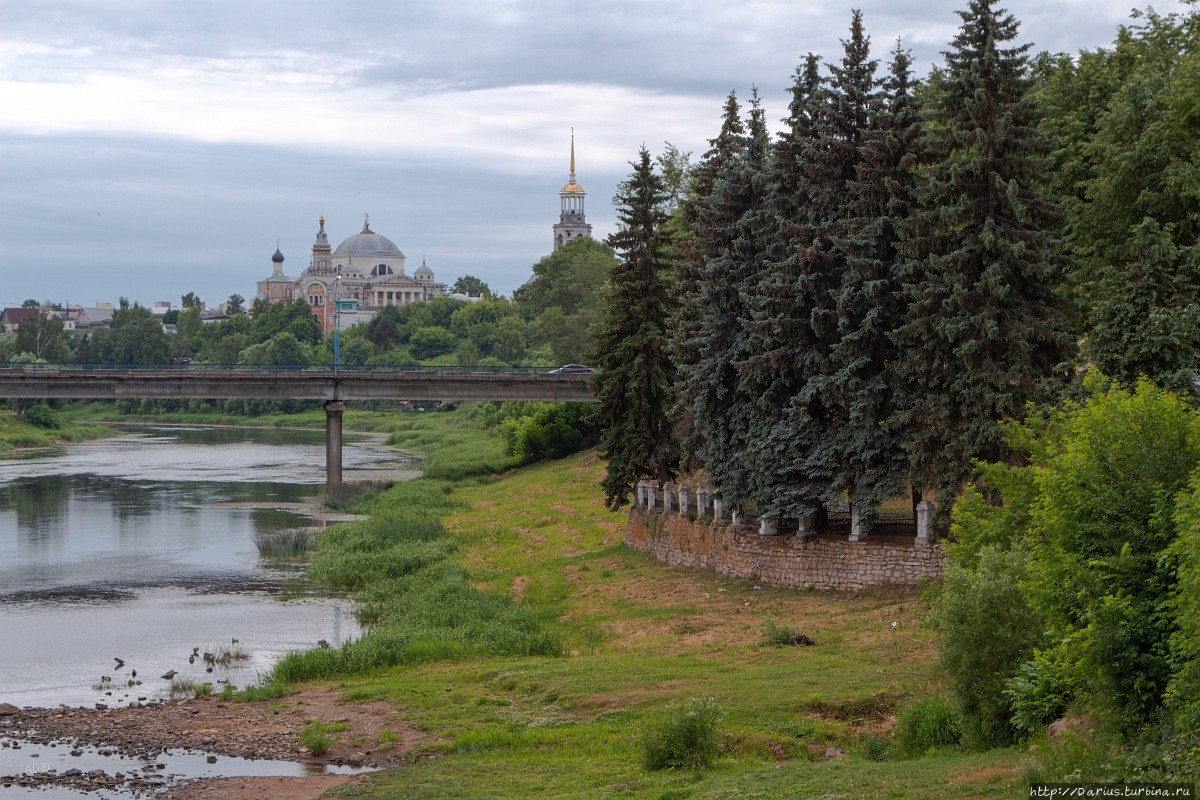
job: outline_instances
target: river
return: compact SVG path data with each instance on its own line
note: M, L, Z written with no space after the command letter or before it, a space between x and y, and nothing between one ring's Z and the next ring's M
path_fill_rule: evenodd
M161 426L129 429L118 437L0 460L0 703L27 706L106 704L111 707L165 697L168 670L200 683L247 685L289 650L313 647L320 639L335 646L360 632L347 599L312 595L299 588L300 566L262 560L254 543L255 532L324 524L329 518L314 516L324 483L324 447L322 431ZM386 475L399 479L415 473L399 471L395 452L376 441L350 436L343 449L345 480ZM227 666L205 664L203 652L242 651L247 658Z

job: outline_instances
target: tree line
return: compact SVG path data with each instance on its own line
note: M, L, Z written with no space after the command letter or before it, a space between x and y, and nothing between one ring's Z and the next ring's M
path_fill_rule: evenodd
M744 109L735 90L725 101L720 130L689 174L683 201L672 207L664 174L644 150L616 199L621 228L609 241L626 263L613 272L607 312L597 329L604 376L596 381L612 436L608 502L626 503L636 479L672 480L679 472L702 470L730 507L747 507L778 521L810 516L832 500L850 500L865 513L907 489L939 498L946 509L979 458L998 459L1010 451L1000 425L1073 390L1083 369L1098 369L1130 388L1144 375L1157 385L1194 395L1200 338L1196 232L1200 191L1196 162L1196 15L1135 14L1112 48L1073 56L1040 54L1017 42L1018 20L989 1L971 1L942 64L917 81L909 52L897 43L883 65L873 56L861 13L855 11L838 59L807 55L794 73L783 129L772 135L756 89Z
M857 10L836 61L809 54L795 71L784 129L772 135L756 90L745 107L731 91L710 148L691 170L685 201L671 211L663 178L644 147L617 196L620 230L610 240L620 256L600 324L597 390L608 471L604 487L611 508L627 502L637 480L700 473L726 501L779 523L818 513L830 501L850 501L868 518L876 504L907 490L936 495L948 533L946 574L931 616L955 709L953 724L970 746L983 748L1041 737L1050 722L1066 714L1083 734L1038 780L1190 781L1200 766L1200 455L1200 248L1200 14L1135 13L1110 47L1073 55L1037 53L1017 42L1018 20L988 0L970 0L942 65L915 81L908 52L897 44L881 70Z
M473 366L551 366L591 360L594 346L588 330L595 323L601 290L616 259L608 245L585 239L557 251L533 265L531 279L509 298L495 295L483 281L467 274L455 282L454 291L480 298L469 302L452 297L436 298L428 302L383 307L372 319L341 332L341 363L350 365L399 366L423 364ZM61 308L28 300L29 313L14 333L0 336L0 361L130 365L165 365L179 358L206 365L275 365L312 366L333 363L332 337L325 335L307 302L271 303L258 299L246 310L239 303L227 305L229 313L215 322L202 319L203 305L191 291L182 297L182 307L159 317L145 307L122 298L107 328L76 335L65 330ZM163 325L175 326L169 334Z

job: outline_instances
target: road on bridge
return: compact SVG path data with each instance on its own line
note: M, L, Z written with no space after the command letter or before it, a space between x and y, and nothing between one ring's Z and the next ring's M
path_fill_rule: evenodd
M216 366L148 367L10 364L0 365L0 398L197 399L322 400L328 402L354 400L466 400L590 402L595 399L586 373L561 373L533 368L373 367L311 368L304 367Z

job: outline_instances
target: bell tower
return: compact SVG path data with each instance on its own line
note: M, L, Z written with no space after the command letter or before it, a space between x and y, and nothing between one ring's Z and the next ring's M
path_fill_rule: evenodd
M553 226L554 250L579 237L592 238L592 226L586 222L585 211L586 192L576 180L574 140L573 129L571 135L569 180L560 191L560 221Z
M328 274L332 272L331 259L331 250L325 230L325 219L322 214L319 219L319 228L312 249L310 271L316 274Z

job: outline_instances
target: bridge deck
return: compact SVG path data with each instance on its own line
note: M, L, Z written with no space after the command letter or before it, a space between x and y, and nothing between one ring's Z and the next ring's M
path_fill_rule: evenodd
M149 368L133 367L82 367L70 365L0 365L0 398L194 399L297 399L335 401L356 400L498 400L589 402L595 400L587 374L554 374L546 371L455 368L350 368L332 369L198 366Z

